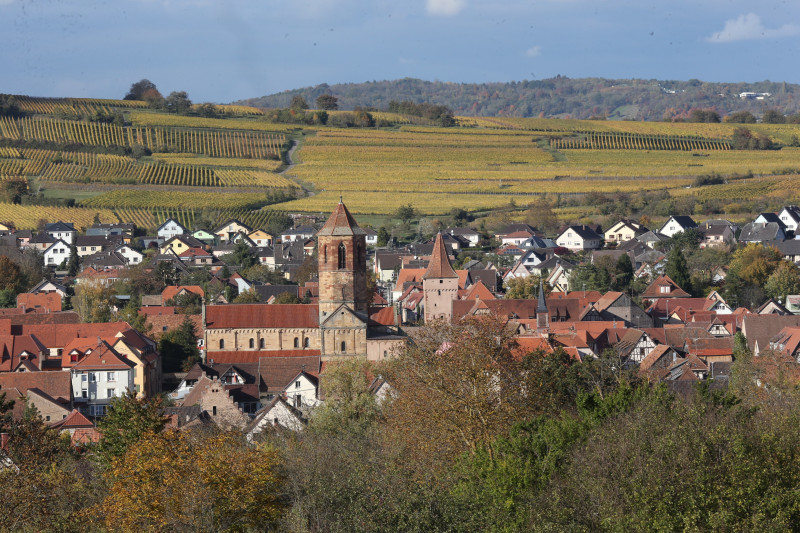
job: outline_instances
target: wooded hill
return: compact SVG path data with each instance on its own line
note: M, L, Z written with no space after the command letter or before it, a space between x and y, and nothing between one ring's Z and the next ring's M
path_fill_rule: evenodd
M331 94L338 99L339 109L352 109L357 106L380 109L386 109L390 101L409 101L448 106L456 115L477 116L491 116L583 118L604 117L615 119L658 120L686 117L692 108L713 108L722 115L747 109L759 117L766 109L775 109L787 115L800 112L800 85L782 82L730 83L713 83L693 79L689 81L588 78L573 79L558 76L548 79L501 83L454 83L406 78L398 80L329 85L324 84L241 101L235 103L268 108L289 107L292 97L301 94L311 105L321 94ZM771 94L763 99L739 97L744 92Z

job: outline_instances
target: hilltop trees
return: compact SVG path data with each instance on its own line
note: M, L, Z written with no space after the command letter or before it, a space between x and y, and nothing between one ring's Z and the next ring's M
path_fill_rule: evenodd
M125 100L137 100L146 101L152 105L152 101L159 101L164 99L154 83L147 79L143 79L131 85L129 92L124 97Z
M323 110L338 110L338 100L335 96L328 94L324 94L319 96L316 100L316 105L318 109Z
M184 114L191 110L192 103L185 91L172 91L165 100L165 108L168 112L178 114Z

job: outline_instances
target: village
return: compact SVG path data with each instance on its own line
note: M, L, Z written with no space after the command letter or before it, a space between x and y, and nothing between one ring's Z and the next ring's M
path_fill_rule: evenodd
M697 223L690 217L675 215L654 231L625 218L603 232L595 226L568 226L551 239L526 223L511 224L492 237L498 248L482 254L478 244L487 237L468 227L446 228L431 240L402 246L377 247L377 231L361 228L341 201L321 228L302 224L275 236L232 219L212 231L190 231L175 220L166 220L154 236L137 236L131 224L96 224L80 232L70 222L47 223L39 233L2 227L2 252L11 262L36 249L48 277L16 298L16 307L0 310L1 348L0 389L13 404L15 418L32 406L51 429L69 433L75 447L100 441L97 424L114 400L132 390L140 399L166 395L171 428L190 428L205 424L242 431L250 438L265 430L301 431L325 397L325 371L340 360L358 358L379 362L400 354L424 326L439 321L457 323L469 317L493 315L509 322L519 352L546 355L560 349L579 362L613 352L621 368L632 369L650 383L666 382L671 390L688 395L701 380L725 388L735 356L735 335L741 332L755 357L767 349L778 355L794 376L800 345L800 294L785 294L753 309L732 305L716 289L703 297L693 296L666 274L669 252L657 246L684 232L697 232L699 247L770 246L792 265L800 252L800 241L793 238L800 219L800 209L791 205L778 213L764 213L743 228L721 219ZM131 268L144 269L152 278L167 275L160 294L141 294L136 325L120 318L131 295L113 294L109 320L88 322L64 304L87 287L107 288L127 276ZM574 269L603 260L630 261L633 276L646 287L637 298L623 290L602 292L575 285ZM159 338L188 325L198 358L181 361L182 369L159 353ZM248 279L222 257L245 252L251 261L277 274L270 283ZM370 392L383 401L393 388L380 376L371 376ZM204 284L183 284L200 270L208 275ZM724 284L726 268L719 267L712 274L715 282ZM301 285L295 282L312 261L313 272ZM528 287L524 297L511 293L522 287Z

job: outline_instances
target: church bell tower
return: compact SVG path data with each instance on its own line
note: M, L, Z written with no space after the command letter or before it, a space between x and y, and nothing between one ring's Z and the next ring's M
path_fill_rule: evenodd
M319 287L319 312L321 325L328 316L344 304L356 313L366 315L368 308L366 284L366 232L359 227L341 200L325 224L317 234Z

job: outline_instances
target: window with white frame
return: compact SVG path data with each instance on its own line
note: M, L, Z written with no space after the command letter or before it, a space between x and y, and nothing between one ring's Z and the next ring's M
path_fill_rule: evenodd
M106 380L110 382L112 381L116 381L116 372L107 372L107 375Z

